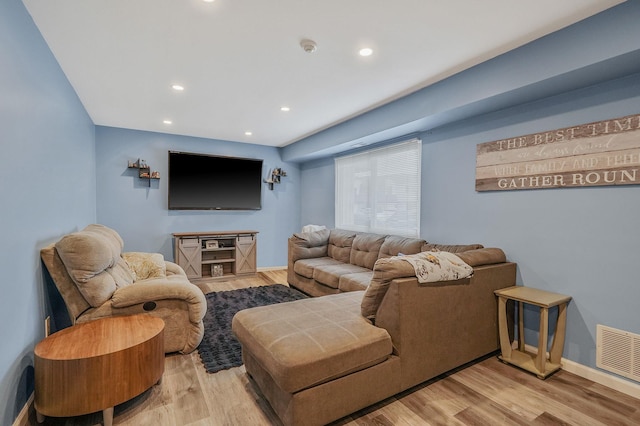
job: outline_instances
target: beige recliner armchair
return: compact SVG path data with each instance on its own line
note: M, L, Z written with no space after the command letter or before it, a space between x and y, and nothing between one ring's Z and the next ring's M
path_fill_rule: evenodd
M104 317L145 313L164 319L165 352L189 353L197 347L202 339L204 331L203 319L207 305L203 292L188 280L182 268L174 263L165 261L162 255L157 253L122 252L123 241L117 232L103 225L91 224L81 231L66 235L57 242L41 249L41 257L65 303L72 324Z

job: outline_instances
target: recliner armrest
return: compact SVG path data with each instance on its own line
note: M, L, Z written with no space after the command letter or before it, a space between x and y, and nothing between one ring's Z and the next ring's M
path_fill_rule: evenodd
M174 275L180 275L185 277L186 279L186 274L182 268L177 264L173 262L167 261L165 259L166 270L167 276Z
M189 312L190 321L197 322L203 318L207 307L206 299L202 291L196 286L187 281L183 282L159 278L139 281L131 285L117 289L113 295L111 301L113 308L121 308L138 304L160 300L171 299L183 300L190 305Z

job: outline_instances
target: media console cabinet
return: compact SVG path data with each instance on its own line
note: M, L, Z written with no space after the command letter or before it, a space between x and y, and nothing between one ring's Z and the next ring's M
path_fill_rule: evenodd
M234 231L191 232L173 233L174 241L174 257L177 264L182 267L190 279L211 278L228 278L236 276L243 276L255 274L257 270L256 260L257 242L257 231L249 230Z

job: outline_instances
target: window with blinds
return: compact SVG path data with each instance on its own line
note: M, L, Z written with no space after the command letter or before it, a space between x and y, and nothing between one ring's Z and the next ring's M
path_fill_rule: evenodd
M420 232L421 142L418 138L357 154L335 158L336 205L335 210L335 228L374 233L419 237Z

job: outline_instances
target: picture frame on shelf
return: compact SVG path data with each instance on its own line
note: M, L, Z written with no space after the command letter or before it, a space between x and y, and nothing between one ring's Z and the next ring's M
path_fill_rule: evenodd
M219 248L219 242L216 240L207 240L205 243L205 248L208 249L212 249Z
M212 277L222 277L224 273L223 270L223 265L219 264L214 264L212 265L211 266L211 273Z

